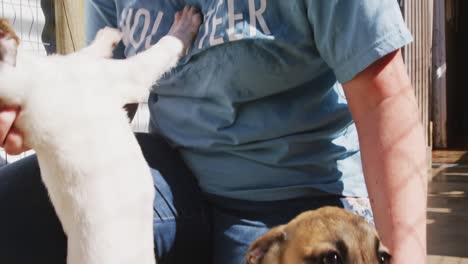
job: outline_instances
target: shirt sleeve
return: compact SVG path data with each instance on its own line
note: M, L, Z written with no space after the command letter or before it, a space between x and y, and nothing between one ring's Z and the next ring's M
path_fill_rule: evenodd
M102 28L107 27L118 28L117 17L117 10L114 1L110 0L85 0L85 37L86 45L88 45L92 42L95 37L96 33ZM123 45L119 44L114 51L114 58L123 58Z
M343 83L349 81L375 61L389 53L398 49L412 41L412 36L405 24L397 0L307 0L307 15L312 28L317 49L321 57L334 71L339 82Z

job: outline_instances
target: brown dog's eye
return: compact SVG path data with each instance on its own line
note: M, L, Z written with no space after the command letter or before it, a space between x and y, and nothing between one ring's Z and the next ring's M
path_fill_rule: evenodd
M388 253L384 252L379 252L378 257L379 264L390 264L391 262L391 257Z
M341 258L339 254L336 252L329 252L325 254L323 254L320 258L320 264L342 264Z

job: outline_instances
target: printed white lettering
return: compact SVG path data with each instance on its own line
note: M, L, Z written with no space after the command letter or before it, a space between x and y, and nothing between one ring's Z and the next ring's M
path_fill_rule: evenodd
M198 48L202 49L204 45L214 46L222 44L226 41L236 41L244 38L244 34L240 31L245 29L244 21L248 21L248 34L254 38L260 30L262 34L272 35L264 17L267 7L267 0L248 0L249 19L240 9L236 12L235 5L240 1L232 0L217 0L216 6L206 12L204 19L203 32L198 41ZM142 8L136 10L129 8L122 11L119 27L123 33L123 41L126 46L131 45L135 50L140 50L143 43L146 50L153 44L153 39L160 29L162 23L165 18L165 13L159 10L155 15L154 22L148 9ZM223 4L227 4L227 8L222 8ZM220 37L227 34L227 39ZM227 20L227 27L223 22ZM149 31L151 25L151 33Z
M215 15L218 13L219 9L223 3L223 0L219 0L216 8L216 12L212 20L212 29L210 37L210 45L213 46L218 45L224 43L223 39L221 38L216 38L215 40L216 28L216 27L222 23L222 18L219 18Z
M141 8L136 12L134 20L134 23L131 28L130 33L130 42L135 49L138 49L144 40L146 35L148 32L150 21L150 14L148 10L143 8ZM144 22L143 28L140 35L138 42L136 41L134 37L136 29L139 23L139 19L143 16Z
M131 8L129 9L124 9L122 13L122 17L121 22L122 20L120 27L123 34L123 38L122 40L125 46L128 46L129 44L130 24L131 19L133 15L133 9Z
M233 41L242 39L244 37L240 34L236 34L235 29L236 21L244 19L242 13L237 14L235 13L234 4L234 0L228 0L228 13L229 23L229 27L227 31L229 39L229 41Z
M257 30L257 26L256 24L258 19L259 24L262 29L264 34L271 35L271 33L263 17L263 13L264 13L267 7L266 0L259 0L260 2L260 8L256 11L255 4L255 0L249 0L249 4L250 26L250 36L256 36Z
M209 10L205 16L204 21L205 26L204 27L204 34L200 40L199 45L199 49L201 49L203 48L203 44L208 35L209 31L209 21L211 17L214 13L215 10Z
M165 14L161 11L158 12L158 13L155 21L150 35L146 37L145 49L147 49L151 47L152 43L152 39L153 37L157 32L159 28L162 18L164 15Z

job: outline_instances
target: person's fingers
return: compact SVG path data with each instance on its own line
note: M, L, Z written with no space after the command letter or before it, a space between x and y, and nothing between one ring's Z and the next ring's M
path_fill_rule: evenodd
M6 152L7 153L11 155L17 155L28 150L24 143L24 139L21 132L13 127L8 134L4 143L4 148Z
M13 125L16 118L18 114L19 108L17 107L0 107L0 147L2 147L8 135L10 130Z
M182 12L180 11L178 12L176 12L174 19L175 22L178 22L180 19L182 15Z
M199 14L198 10L195 14L194 12L195 15L192 18L193 22L197 24L201 24L202 20L202 16L200 12Z

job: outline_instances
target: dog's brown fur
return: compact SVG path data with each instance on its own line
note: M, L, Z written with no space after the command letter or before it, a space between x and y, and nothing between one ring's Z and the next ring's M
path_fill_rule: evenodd
M18 45L19 43L19 37L18 37L9 23L8 20L4 19L0 19L0 37L2 37L5 35L10 34L10 38L16 39L15 40Z
M390 256L380 240L375 229L361 217L337 207L325 207L317 210L305 212L301 214L287 224L274 228L257 239L250 247L245 260L246 264L353 264L390 264Z
M19 46L20 40L16 33L15 34L14 30L6 19L0 19L0 39L5 39L5 40L9 39L13 39L15 42L16 46ZM0 45L0 61L4 61L7 51L3 45ZM16 63L16 58L9 62L9 63L14 65ZM16 49L15 52L15 56L13 57L16 57Z

